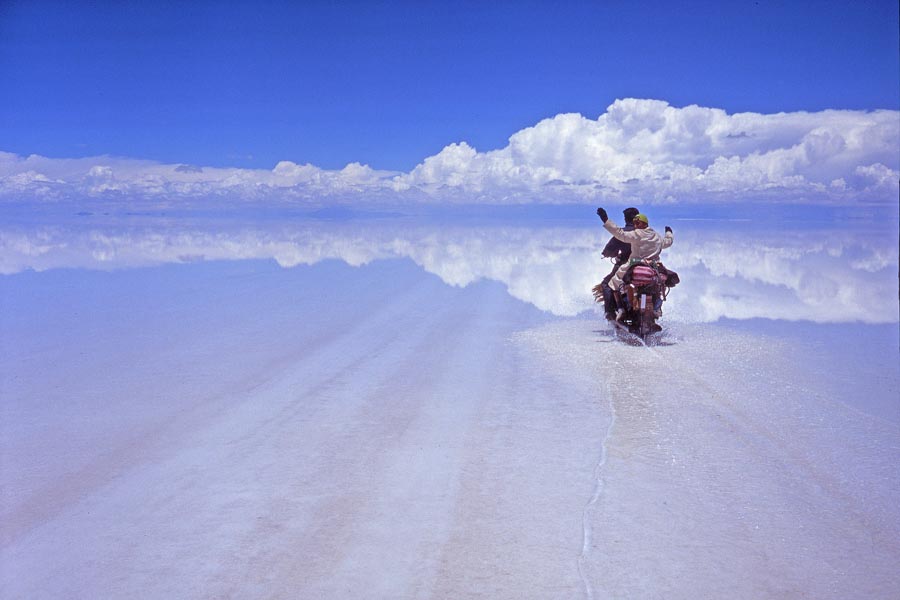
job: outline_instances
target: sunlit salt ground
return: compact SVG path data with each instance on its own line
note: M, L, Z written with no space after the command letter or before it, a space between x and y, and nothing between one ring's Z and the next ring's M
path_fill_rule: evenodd
M672 220L677 242L663 257L683 278L665 306L666 335L651 347L617 341L592 306L589 289L612 267L598 256L607 237L594 218L581 223L441 223L418 219L224 221L90 216L51 223L10 222L0 227L2 322L0 454L0 591L3 598L894 598L900 596L900 368L898 360L896 215L884 223L825 223L797 231L771 224Z

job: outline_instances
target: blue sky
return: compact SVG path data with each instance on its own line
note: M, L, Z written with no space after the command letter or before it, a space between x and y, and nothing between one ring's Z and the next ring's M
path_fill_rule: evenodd
M504 147L513 133L559 113L578 112L594 120L617 98L655 98L679 107L694 104L737 112L769 113L834 109L899 109L898 8L895 0L872 2L699 2L481 3L363 2L229 3L43 2L0 2L0 150L26 156L72 157L110 155L178 163L270 169L281 159L336 170L351 162L406 171L453 142L464 141L480 151Z

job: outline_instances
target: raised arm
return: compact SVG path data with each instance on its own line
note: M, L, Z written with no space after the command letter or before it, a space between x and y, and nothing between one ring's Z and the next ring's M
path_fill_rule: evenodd
M673 244L674 240L673 232L670 226L665 226L665 234L662 241L662 248L664 249L669 247Z
M608 230L615 238L627 243L640 239L636 230L630 231L626 231L620 228L610 220L606 220L604 223L604 228Z

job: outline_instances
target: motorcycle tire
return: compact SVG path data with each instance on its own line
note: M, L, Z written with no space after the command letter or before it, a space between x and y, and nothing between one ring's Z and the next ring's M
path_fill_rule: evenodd
M638 329L639 335L642 340L646 340L652 331L653 317L645 311L641 311L638 316Z

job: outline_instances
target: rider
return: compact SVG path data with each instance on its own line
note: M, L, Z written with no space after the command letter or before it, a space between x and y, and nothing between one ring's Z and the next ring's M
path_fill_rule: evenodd
M608 258L614 258L614 265L609 274L605 277L601 283L605 311L607 319L615 319L616 310L616 303L612 288L609 287L609 282L621 265L627 262L631 254L631 245L612 236L602 251L602 256ZM622 230L628 232L634 229L632 222L633 218L641 212L636 208L630 207L624 210L625 226Z
M614 293L618 293L622 284L622 280L632 262L637 259L658 260L663 249L671 246L674 239L672 230L669 226L665 226L665 236L660 236L656 231L649 227L649 221L645 214L638 214L633 219L634 230L630 231L623 230L610 221L606 212L603 208L598 208L597 213L602 220L606 229L617 239L630 244L631 248L631 260L621 265L610 280L609 285ZM617 312L617 318L621 318L625 310L620 306Z

